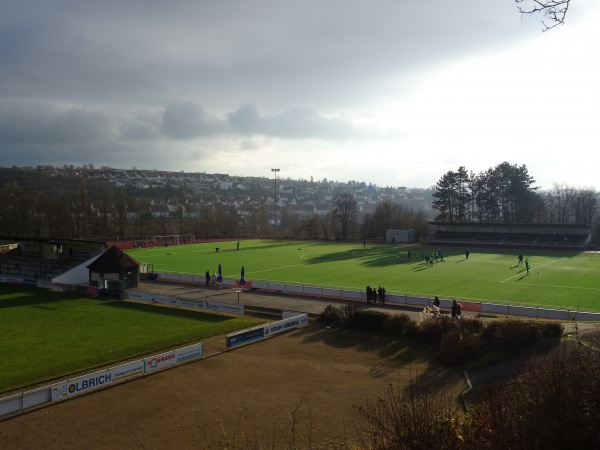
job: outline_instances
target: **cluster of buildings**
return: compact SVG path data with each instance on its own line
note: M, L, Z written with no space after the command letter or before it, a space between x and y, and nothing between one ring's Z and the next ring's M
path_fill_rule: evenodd
M289 214L301 219L315 216L324 216L332 212L336 195L350 193L356 201L358 212L364 214L373 213L377 204L382 201L391 201L407 207L425 211L427 217L433 217L436 213L431 209L433 189L409 189L405 187L380 187L370 183L353 181L345 182L324 180L318 181L298 180L262 177L245 177L222 174L193 173L135 169L128 170L105 167L99 168L84 165L83 167L65 166L61 168L49 166L38 166L36 170L47 172L54 176L70 176L105 182L125 191L129 196L148 200L153 218L166 218L176 216L183 206L186 217L193 218L201 209L208 207L230 211L234 210L242 217L249 216L261 206L274 215ZM128 213L131 220L138 212L131 206Z

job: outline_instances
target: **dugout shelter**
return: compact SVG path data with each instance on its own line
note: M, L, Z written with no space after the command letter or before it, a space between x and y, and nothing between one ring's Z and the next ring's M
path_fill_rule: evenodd
M137 260L126 254L116 246L112 246L87 266L89 273L89 282L90 286L96 286L101 290L108 291L123 292L131 288L137 288L139 284L140 264Z
M385 243L407 243L415 241L415 229L386 229L386 234Z

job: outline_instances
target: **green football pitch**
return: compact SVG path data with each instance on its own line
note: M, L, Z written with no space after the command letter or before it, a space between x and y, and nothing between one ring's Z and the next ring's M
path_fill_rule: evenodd
M95 299L74 294L0 284L0 312L2 316L0 335L0 359L2 366L0 373L0 392L43 382L48 382L52 379L133 358L153 354L194 342L200 342L209 336L220 335L256 325L260 320L244 316L236 317L219 314L124 301Z
M437 252L437 247L374 244L260 240L244 240L237 250L237 241L228 241L128 250L127 253L142 263L152 263L153 271L203 276L207 269L212 275L221 264L223 277L239 279L242 265L246 280L308 285L364 291L367 286L384 286L388 293L414 296L451 298L469 301L600 311L600 255L594 253L529 250L522 253L530 261L531 270L528 276L524 265L515 267L519 250L504 250L471 248L469 258L465 254L466 248L441 248L445 260L428 266L422 261L422 253Z

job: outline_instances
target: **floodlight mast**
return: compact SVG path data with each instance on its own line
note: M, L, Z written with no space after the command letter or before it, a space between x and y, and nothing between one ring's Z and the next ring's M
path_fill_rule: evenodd
M271 168L271 170L274 174L274 194L275 200L274 198L273 215L273 227L274 237L276 237L277 233L276 234L277 214L277 175L280 170L279 168Z

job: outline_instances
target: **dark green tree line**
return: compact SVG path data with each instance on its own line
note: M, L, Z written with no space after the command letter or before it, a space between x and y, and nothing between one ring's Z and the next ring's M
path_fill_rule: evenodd
M449 171L441 177L435 186L433 208L439 212L435 220L458 223L524 223L579 224L592 225L595 220L599 194L593 189L554 185L552 190L541 192L535 185L535 179L529 174L526 165L520 166L505 162L478 174L468 173L463 165L456 171Z

